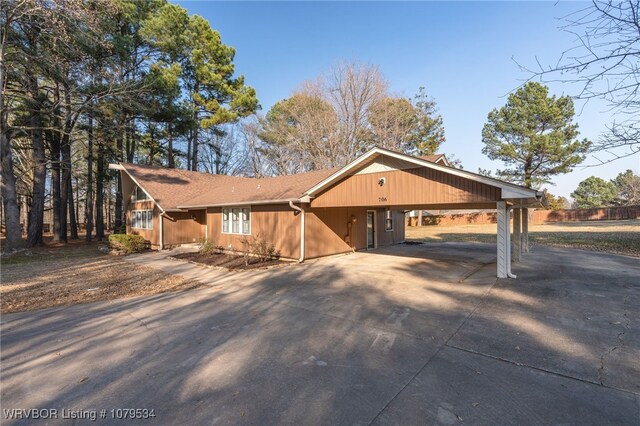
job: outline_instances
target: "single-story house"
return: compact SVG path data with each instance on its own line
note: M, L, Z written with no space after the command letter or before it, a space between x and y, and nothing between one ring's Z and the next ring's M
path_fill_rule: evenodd
M404 216L406 211L421 209L498 209L498 276L510 276L509 224L508 215L509 209L525 209L529 206L539 206L544 197L541 192L449 166L443 155L420 158L380 148L373 148L342 168L267 178L246 178L122 163L109 166L121 172L127 233L143 235L152 248L162 249L170 246L207 240L228 249L242 251L245 237L259 237L274 245L282 257L302 261L323 256L368 249L405 242Z

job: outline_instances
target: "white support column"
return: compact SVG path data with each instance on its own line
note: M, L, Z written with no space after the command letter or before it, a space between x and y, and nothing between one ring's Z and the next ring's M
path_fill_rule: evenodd
M529 213L527 208L522 208L522 232L521 239L522 243L521 244L523 253L529 253L528 225L529 227Z
M509 261L509 246L508 242L509 228L508 213L506 205L506 202L501 201L497 203L497 278L507 278L508 270L507 266Z
M513 262L519 262L521 253L521 208L513 208L513 237L511 246L512 252L512 258Z

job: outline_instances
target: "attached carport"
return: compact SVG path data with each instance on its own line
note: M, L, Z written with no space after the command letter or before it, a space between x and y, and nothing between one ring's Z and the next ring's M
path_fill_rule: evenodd
M321 210L322 215L316 214L327 228L340 238L345 240L355 249L366 249L368 244L363 247L362 240L353 236L358 222L355 214L349 215L349 209L354 212L381 211L397 212L413 210L446 210L495 209L497 213L497 278L516 278L511 269L511 261L519 261L521 253L529 251L528 236L528 208L540 206L546 202L542 192L434 162L380 148L374 148L307 191L300 201L307 204L306 215ZM344 226L345 209L348 223L346 236Z

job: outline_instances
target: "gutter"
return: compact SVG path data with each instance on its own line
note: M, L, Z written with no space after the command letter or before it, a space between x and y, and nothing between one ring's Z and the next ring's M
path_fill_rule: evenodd
M163 239L164 233L164 228L163 224L164 220L163 221L165 212L163 212L159 214L159 244L160 250L164 249Z
M178 211L182 211L190 209L199 209L213 207L230 207L250 205L280 204L284 204L288 203L291 205L292 202L304 202L303 200L296 198L292 199L265 200L255 201L249 201L235 202L215 204L195 205L182 205L176 206Z
M298 262L300 263L304 262L305 258L305 213L304 209L293 204L293 201L289 201L289 206L294 210L300 212L301 216L300 233L300 256Z

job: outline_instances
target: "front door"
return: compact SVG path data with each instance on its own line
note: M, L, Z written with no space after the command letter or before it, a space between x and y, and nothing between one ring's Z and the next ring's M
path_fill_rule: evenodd
M375 248L375 211L367 211L367 249L371 249Z

